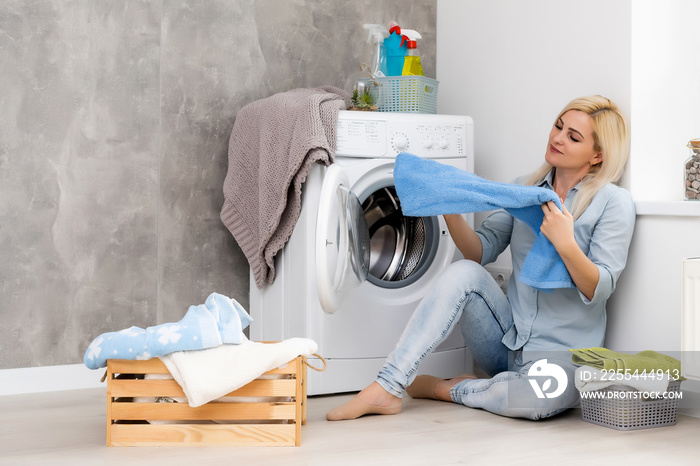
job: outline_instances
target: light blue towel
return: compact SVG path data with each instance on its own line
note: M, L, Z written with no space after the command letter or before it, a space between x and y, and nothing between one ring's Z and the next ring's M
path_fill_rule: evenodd
M253 320L237 301L217 293L211 293L204 304L190 306L185 316L179 322L162 324L144 329L135 326L116 332L105 333L95 338L89 346L84 356L84 364L91 369L105 367L108 359L145 360L179 351L208 349L225 344L239 344L247 340L242 331Z
M559 288L576 288L561 258L550 241L539 230L544 217L541 204L553 200L561 210L561 203L555 192L544 188L493 182L456 168L431 160L424 159L408 153L402 153L397 156L394 172L395 185L404 215L411 216L429 216L445 214L458 214L493 210L503 208L516 218L525 222L535 233L536 239L524 262L519 278L521 282L539 290L548 291Z

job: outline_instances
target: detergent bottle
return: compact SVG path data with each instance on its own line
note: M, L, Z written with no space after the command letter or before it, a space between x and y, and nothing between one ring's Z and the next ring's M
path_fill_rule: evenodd
M394 22L389 23L389 35L384 40L384 44L386 56L386 60L387 76L401 76L404 64L404 58L406 53L407 47L401 35L401 28Z
M402 76L413 75L424 76L420 57L417 46L417 40L422 38L420 34L416 31L407 29L404 29L402 40L406 40L407 49L402 70Z
M372 61L370 66L370 70L375 77L383 77L387 75L386 54L384 40L389 34L389 31L384 26L376 24L364 24L364 28L368 30L368 42L372 43L373 53Z

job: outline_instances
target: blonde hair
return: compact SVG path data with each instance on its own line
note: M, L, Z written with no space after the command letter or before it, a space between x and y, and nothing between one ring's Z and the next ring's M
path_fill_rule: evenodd
M597 192L608 183L620 183L629 154L629 127L622 113L612 101L599 95L576 98L568 104L558 115L555 122L564 114L571 110L581 111L589 115L592 121L594 140L594 150L602 153L602 161L591 167L589 172L583 177L572 207L572 216L576 219L584 212ZM546 161L538 170L531 175L526 184L533 185L541 182L553 167Z

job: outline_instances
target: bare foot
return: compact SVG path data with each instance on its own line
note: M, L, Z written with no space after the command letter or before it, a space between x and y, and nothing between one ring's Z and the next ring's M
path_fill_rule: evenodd
M397 414L401 412L402 404L402 400L392 395L382 388L377 382L373 382L354 397L342 405L334 408L329 411L326 416L328 420L332 421L356 419L367 414L382 414L386 415Z
M460 376L448 379L443 379L428 375L418 375L413 382L406 390L409 395L414 398L421 398L434 399L451 402L450 390L453 386L462 381L468 379L477 379L478 377L472 374L465 374Z
M434 395L438 400L451 402L453 401L450 394L451 388L458 383L468 379L477 379L478 377L473 374L466 374L461 376L460 376L449 379L444 379L436 384L434 391Z
M386 407L393 406L401 402L401 399L387 392L380 384L375 381L357 394L358 398L367 403L374 406Z

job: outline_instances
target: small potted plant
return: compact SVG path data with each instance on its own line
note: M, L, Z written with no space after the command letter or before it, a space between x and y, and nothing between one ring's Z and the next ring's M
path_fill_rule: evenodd
M350 92L352 96L351 103L348 110L373 111L377 111L381 98L381 90L382 84L370 71L366 64L361 64L361 71L354 73L347 78L345 85L346 90Z
M376 111L378 107L378 101L379 87L373 85L373 83L369 82L362 86L358 81L358 85L353 89L352 96L352 105L348 110L371 111Z

